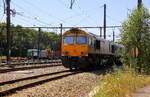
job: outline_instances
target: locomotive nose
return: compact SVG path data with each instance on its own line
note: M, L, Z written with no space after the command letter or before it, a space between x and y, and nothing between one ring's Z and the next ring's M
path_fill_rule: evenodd
M62 49L62 56L88 56L87 50L87 46L85 45L66 45L68 46L63 46Z

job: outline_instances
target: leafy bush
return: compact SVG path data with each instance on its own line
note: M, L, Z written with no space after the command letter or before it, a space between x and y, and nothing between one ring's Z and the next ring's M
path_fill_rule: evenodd
M149 73L150 71L150 15L147 9L142 5L141 6L141 7L137 9L134 9L128 17L128 19L123 23L121 31L121 39L120 43L121 43L125 46L124 51L124 53L122 55L122 59L125 64L129 64L129 66L133 68L138 72L145 73Z

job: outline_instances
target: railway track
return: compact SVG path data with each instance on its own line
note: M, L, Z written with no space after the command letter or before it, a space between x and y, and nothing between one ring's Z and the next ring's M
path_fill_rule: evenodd
M69 71L71 70L60 70L62 71L53 72L42 74L32 76L28 77L22 78L11 80L0 82L0 97L6 96L14 93L17 91L21 91L21 90L37 86L43 84L47 82L58 80L63 78L66 77L80 73L81 73L81 71L71 72Z
M61 64L62 64L60 60L51 60L48 62L35 62L31 63L30 61L30 64L18 64L20 63L15 64L5 65L0 65L0 73L6 73L14 71L25 70L29 70L36 69L45 68L52 67L61 66Z
M80 73L81 72L70 72L69 70L65 70L65 71L58 72L46 74L35 76L30 77L21 79L14 80L0 83L0 88L1 86L2 91L0 91L0 97L6 96L14 93L17 91L21 91L21 90L37 86L37 85L44 84L44 83L56 80L72 75ZM4 88L6 89L3 89Z
M6 66L10 66L11 65L12 66L25 65L40 64L46 64L55 63L59 63L62 61L59 59L55 59L57 60L38 60L32 61L34 60L28 60L16 61L10 62L10 64L5 63L7 62L1 63L0 62L0 67Z
M29 67L24 67L14 68L4 69L0 69L0 73L6 73L14 71L21 71L19 70L23 71L21 70L27 70L36 69L45 68L52 67L61 66L61 64L54 65L50 64L52 65L43 65L43 64L40 66L29 66L31 67L27 66Z
M30 97L28 96L35 97L64 97L68 95L68 97L77 97L85 95L85 93L88 93L94 86L95 88L95 83L99 82L99 79L102 77L101 74L104 74L105 71L95 70L85 71L87 70L81 71L70 72L70 70L65 68L62 66L53 66L55 67L50 67L38 69L32 69L26 71L33 71L30 73L16 72L14 71L7 73L0 73L0 97Z
M17 95L18 93L18 91L23 92L27 90L29 90L33 88L41 87L41 86L46 84L49 83L54 83L61 80L68 80L69 76L70 77L74 78L76 75L84 74L87 71L82 71L70 72L70 70L66 69L58 63L56 64L45 64L37 65L39 64L33 65L21 65L18 67L17 67L10 69L0 69L0 76L1 77L0 82L0 97L10 96L13 95ZM81 78L79 83L82 82L82 77L78 77L74 79L72 80L74 81L70 81L70 83L74 82L74 86L76 83L77 85L76 81L73 80ZM23 74L15 71L27 71L25 70L29 71L33 71L32 72L28 74L29 73ZM12 77L15 76L16 76L16 78ZM8 77L10 76L11 78ZM85 78L87 81L86 77ZM3 75L2 77L1 75ZM81 86L80 84L79 86ZM40 72L42 73L39 73ZM89 77L88 78L89 80ZM3 79L5 80L2 80Z

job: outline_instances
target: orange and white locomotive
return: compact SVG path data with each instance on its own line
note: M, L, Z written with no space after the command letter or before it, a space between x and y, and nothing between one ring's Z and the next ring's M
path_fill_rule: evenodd
M98 65L102 64L103 61L107 61L109 63L113 64L113 62L117 63L118 64L116 60L116 56L117 56L118 49L122 48L122 46L114 43L110 41L103 39L96 35L91 33L85 32L85 31L78 28L73 28L67 31L62 35L61 50L62 62L65 67L72 69L78 69L82 68L95 67Z

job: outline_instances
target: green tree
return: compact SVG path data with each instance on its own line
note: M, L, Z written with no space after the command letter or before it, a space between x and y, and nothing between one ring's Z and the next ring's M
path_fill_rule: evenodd
M23 26L17 25L18 26L11 25L11 31L13 34L12 40L11 43L11 50L12 48L11 56L18 56L25 57L27 53L27 50L30 49L37 49L37 42L39 41L37 41L39 37L38 36L39 31L38 33L38 31L34 29L29 29L21 27ZM41 31L40 40L40 49L52 49L55 42L60 40L59 35L53 32L51 32ZM7 43L6 38L7 37L6 32L6 25L5 23L1 23L0 26L0 56L3 55L5 56L6 54Z
M7 49L6 41L7 43L6 38L6 24L5 23L1 23L0 26L0 55L6 55L6 47Z
M141 4L140 8L134 9L128 17L128 19L122 24L121 33L121 43L125 46L124 50L124 54L122 54L122 59L125 64L128 64L137 71L140 72L144 72L148 73L150 70L150 15L147 9L142 5ZM137 48L139 53L137 57L136 55L136 48Z

